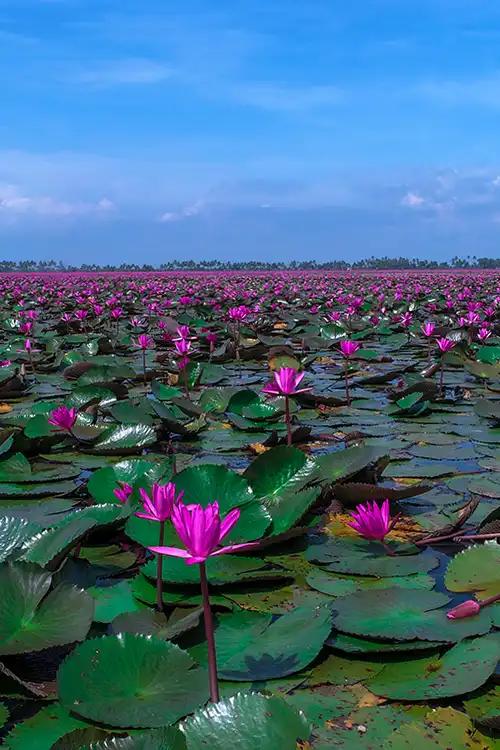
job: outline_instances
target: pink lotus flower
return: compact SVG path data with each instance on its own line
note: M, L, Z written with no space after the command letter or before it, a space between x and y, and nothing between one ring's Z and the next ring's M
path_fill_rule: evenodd
M221 521L218 502L215 502L204 507L196 504L186 505L179 503L173 506L171 519L176 532L186 549L174 547L149 547L150 550L158 554L184 558L188 565L203 563L211 556L217 556L243 549L253 548L257 543L250 543L236 544L219 547L221 542L235 526L240 516L240 510L236 508L230 511Z
M302 388L298 388L305 375L305 372L299 373L293 368L287 367L283 367L273 373L274 381L265 386L262 390L267 396L276 396L280 395L289 396L294 395L312 390L312 387Z
M452 340L445 337L438 338L436 342L438 347L443 354L449 351L454 347L456 342Z
M126 504L133 492L133 487L125 482L120 482L121 486L113 491L113 493L115 496L121 503Z
M148 349L152 349L154 346L154 340L150 335L146 334L141 334L137 337L136 344L137 346L144 351Z
M436 325L432 322L426 322L421 326L421 330L424 336L428 337L432 336L435 330Z
M354 520L347 524L351 527L359 534L367 539L382 541L392 528L393 524L391 525L389 500L385 499L380 508L375 501L356 506L356 511L350 514Z
M474 600L468 600L458 605L447 613L447 618L452 620L470 617L476 615L480 612L481 607L480 603Z
M340 350L344 357L348 358L354 355L360 348L360 344L354 341L350 340L343 340L340 344Z
M170 518L175 505L181 501L184 494L182 490L176 497L176 487L174 483L170 482L165 485L153 484L151 498L148 494L142 487L139 491L143 504L144 511L135 513L136 516L159 522L164 522Z
M52 411L48 419L49 424L68 432L72 430L77 418L77 408L68 409L66 406L62 405Z

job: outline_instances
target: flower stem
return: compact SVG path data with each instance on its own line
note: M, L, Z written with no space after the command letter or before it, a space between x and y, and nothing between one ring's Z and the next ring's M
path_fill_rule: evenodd
M292 433L291 426L290 411L289 396L285 394L285 419L287 431L287 445L290 446L292 445Z
M479 603L481 608L488 605L492 604L498 601L500 601L500 593L499 593L479 601L478 603Z
M444 395L444 362L442 358L441 357L440 377L440 387L439 385L441 397L442 396Z
M157 554L157 582L156 591L157 599L156 608L158 612L163 612L163 591L162 593L163 585L162 575L163 569L163 554ZM165 522L161 521L159 525L159 546L163 546L164 540Z
M219 702L219 691L217 673L217 667L213 620L210 604L208 586L205 563L199 563L200 576L200 580L203 603L205 631L207 640L208 650L209 683L210 693L210 700L214 703Z
M347 406L350 407L351 403L350 399L349 384L348 365L348 361L346 357L344 364L345 387Z
M143 381L145 387L146 385L146 353L144 349L143 349L142 353L143 371Z

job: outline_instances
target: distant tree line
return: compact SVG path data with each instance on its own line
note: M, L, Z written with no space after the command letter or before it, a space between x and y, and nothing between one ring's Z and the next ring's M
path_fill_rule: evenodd
M470 256L463 258L456 256L449 261L440 262L431 260L383 257L379 258L372 257L351 263L339 260L322 262L307 261L274 262L252 261L235 262L215 260L173 260L160 265L125 263L114 265L83 264L79 266L69 265L54 260L42 261L30 260L16 261L0 260L0 273L13 272L70 272L74 271L91 272L109 272L113 271L134 272L169 271L179 270L190 271L258 271L303 270L347 270L351 269L368 270L406 270L419 269L423 270L442 269L500 269L500 258L494 258Z

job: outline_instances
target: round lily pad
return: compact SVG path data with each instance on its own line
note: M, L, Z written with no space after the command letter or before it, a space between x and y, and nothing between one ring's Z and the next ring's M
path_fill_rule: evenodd
M71 712L96 722L119 727L160 727L169 725L191 712L205 702L208 696L208 677L205 669L198 667L190 656L172 643L145 636L121 633L117 635L89 640L79 645L60 667L57 678L59 696L64 707Z
M232 747L242 750L295 750L299 741L306 742L311 732L311 728L302 712L298 712L282 698L274 695L269 697L256 693L240 693L216 704L210 705L196 713L181 726L186 738L188 750L227 750Z

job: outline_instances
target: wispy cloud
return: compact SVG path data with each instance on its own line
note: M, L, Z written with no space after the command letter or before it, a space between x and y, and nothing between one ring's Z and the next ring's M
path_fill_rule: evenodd
M177 211L169 211L162 213L159 219L160 223L173 223L194 217L199 215L206 209L206 202L203 200L199 200Z
M440 79L431 80L418 84L416 88L416 93L438 104L450 106L462 106L469 107L473 105L495 108L500 108L500 71L489 76L472 79Z
M286 85L270 82L249 82L227 89L227 95L235 101L254 107L272 111L285 112L301 112L322 109L338 104L343 95L342 89L334 86L320 85L300 86ZM225 93L223 88L221 94Z
M72 80L82 84L104 88L123 85L153 84L163 82L172 76L173 71L167 64L152 60L137 58L128 58L128 59L105 61L76 72L71 76Z
M114 211L115 207L111 200L105 197L94 203L81 201L71 202L45 195L29 195L14 185L0 185L0 218L11 220L26 216L33 216L50 218L77 217L91 214L98 215L106 215Z

